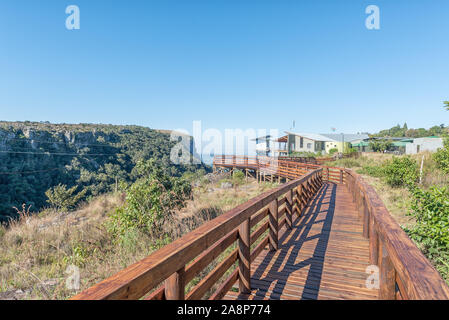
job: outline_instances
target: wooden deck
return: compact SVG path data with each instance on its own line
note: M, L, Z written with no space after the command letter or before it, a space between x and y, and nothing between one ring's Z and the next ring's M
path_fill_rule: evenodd
M291 231L284 227L279 242L279 250L274 252L265 249L251 265L251 294L240 294L232 290L228 292L224 299L330 299L378 299L378 290L366 288L365 282L368 276L366 269L369 264L369 240L363 237L363 227L351 195L346 186L332 183L325 183L311 201L301 217L295 220Z

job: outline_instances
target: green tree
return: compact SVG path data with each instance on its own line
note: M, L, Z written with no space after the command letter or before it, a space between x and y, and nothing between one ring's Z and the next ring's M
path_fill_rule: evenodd
M79 186L75 186L69 189L68 190L66 185L58 184L58 185L46 191L45 194L48 198L47 202L54 208L66 211L74 208L77 203L85 196L87 190L85 189L76 194L75 192Z
M445 106L446 110L448 110L449 112L449 101L444 101Z
M432 155L438 167L447 174L449 174L449 138L445 138L444 141L444 147L440 149Z
M392 148L393 144L391 140L375 140L370 142L370 148L375 152L382 152L390 150Z

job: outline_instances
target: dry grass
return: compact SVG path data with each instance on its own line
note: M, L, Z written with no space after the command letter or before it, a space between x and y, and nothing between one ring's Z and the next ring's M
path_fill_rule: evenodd
M122 245L118 246L114 244L104 225L108 218L108 213L123 203L123 195L116 194L101 196L83 205L76 211L69 213L63 213L52 211L44 211L11 224L8 228L0 227L0 240L3 244L0 248L0 299L65 299L72 296L77 292L66 288L67 267L73 264L80 268L81 291L143 258L156 249L155 240L139 232L130 232ZM217 184L210 184L195 189L193 200L188 201L186 207L175 214L165 226L166 230L174 239L194 229L203 223L273 187L270 183L262 184L252 182L229 189L220 189Z

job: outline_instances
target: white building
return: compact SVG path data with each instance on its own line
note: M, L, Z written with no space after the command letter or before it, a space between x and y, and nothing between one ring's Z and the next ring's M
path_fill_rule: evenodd
M270 135L266 136L258 137L252 141L256 141L256 155L277 157L282 156L286 156L287 154L286 146L287 142L287 136L275 138Z
M406 146L406 154L416 154L420 152L427 151L434 152L438 150L439 148L443 148L443 139L438 137L426 137L422 138L418 138L414 139L412 143L408 143Z

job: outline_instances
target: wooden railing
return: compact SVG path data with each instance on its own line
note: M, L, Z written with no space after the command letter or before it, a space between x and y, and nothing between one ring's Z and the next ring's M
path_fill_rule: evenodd
M370 263L379 268L380 299L449 299L449 288L439 274L423 254L395 221L373 188L364 182L360 176L347 168L346 179L348 188L352 194L363 223L363 235L369 239L370 257Z
M265 174L277 175L289 179L295 179L308 172L314 170L321 168L323 169L323 180L338 183L345 183L345 172L344 168L324 166L314 164L283 160L277 158L262 156L254 157L226 155L214 156L213 163L214 167L224 167L248 169L259 171Z
M217 286L209 299L221 299L238 280L241 293L249 293L251 286L250 274L251 263L267 245L272 250L278 250L279 231L283 227L291 228L295 216L299 216L307 204L323 183L323 170L319 168L308 172L303 176L262 194L208 222L145 258L72 298L73 300L89 299L201 299ZM228 253L223 259L217 261L218 265L186 293L186 286L195 276L224 253ZM224 277L226 278L222 283L218 281ZM252 160L244 159L249 164ZM237 264L236 270L231 269Z

